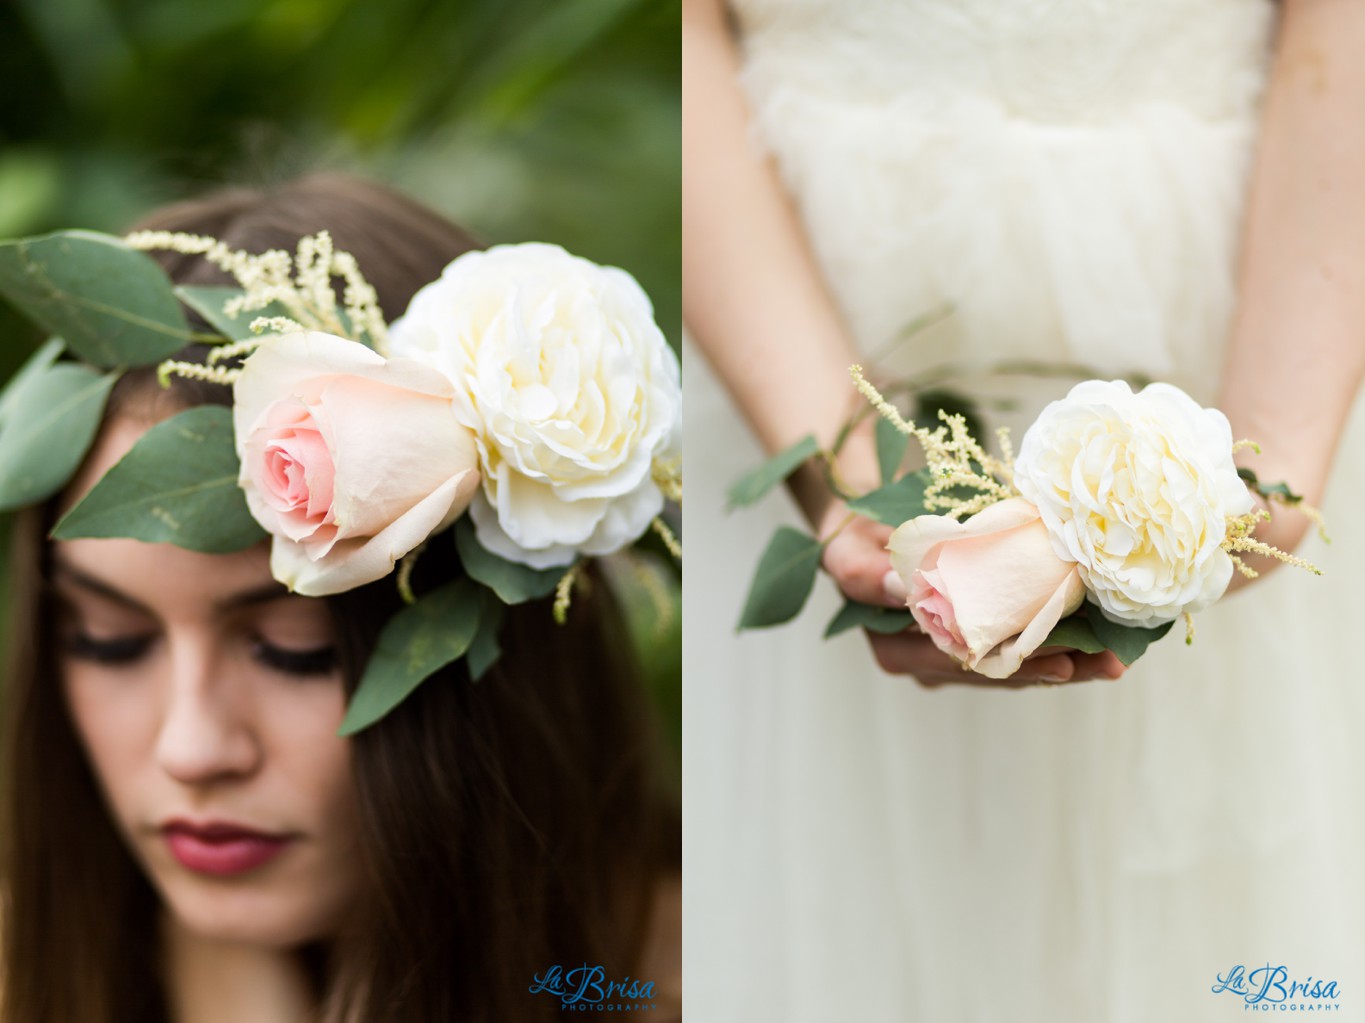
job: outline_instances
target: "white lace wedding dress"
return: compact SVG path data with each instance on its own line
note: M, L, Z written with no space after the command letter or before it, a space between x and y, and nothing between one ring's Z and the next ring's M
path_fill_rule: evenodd
M724 515L723 488L762 459L694 350L686 360L689 560L686 587L686 977L690 1016L708 1023L968 1023L1177 1023L1238 1018L1244 1004L1210 989L1232 966L1285 965L1292 978L1337 979L1343 992L1332 1019L1365 1020L1365 682L1354 643L1362 630L1356 596L1365 579L1365 415L1358 409L1339 454L1325 511L1336 543L1303 547L1327 576L1285 570L1199 616L1195 645L1168 638L1118 682L1015 692L926 690L877 673L860 635L819 639L838 602L827 579L798 623L765 633L733 634L750 573L775 523L796 518L778 497L759 509ZM862 348L873 353L918 316L950 300L956 314L897 351L901 370L1024 359L1086 364L1101 373L1144 371L1212 402L1234 290L1236 242L1276 9L1265 0L743 0L737 4L757 141L774 152L832 288ZM1025 423L1044 396L1028 392Z

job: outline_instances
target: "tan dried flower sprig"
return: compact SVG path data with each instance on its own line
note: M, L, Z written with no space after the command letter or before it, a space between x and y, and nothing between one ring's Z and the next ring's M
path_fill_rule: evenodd
M856 364L849 368L856 387L869 403L901 433L917 440L923 450L932 479L924 494L924 507L956 517L968 517L999 501L1019 495L1013 483L1013 450L1008 428L1001 427L996 434L1002 453L999 458L984 450L970 432L962 415L938 412L943 424L932 430L909 423L900 414L865 377L861 366ZM974 495L963 497L960 488L976 491Z
M387 355L387 329L374 289L364 278L350 253L336 251L328 231L301 238L294 256L280 249L255 254L233 249L215 238L178 232L142 231L128 235L124 240L129 247L143 251L158 250L199 256L233 276L244 293L226 302L223 313L231 318L246 312L259 312L276 303L286 311L286 316L259 316L248 325L258 335L314 330L367 343L382 355ZM240 371L220 365L224 360L245 356L261 344L258 337L216 346L205 364L168 360L158 367L158 377L165 386L171 374L230 385ZM345 282L340 310L332 283L335 277Z

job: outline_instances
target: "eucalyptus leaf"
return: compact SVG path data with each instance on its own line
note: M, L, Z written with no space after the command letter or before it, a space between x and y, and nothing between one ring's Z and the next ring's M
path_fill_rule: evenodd
M875 444L881 479L884 484L892 482L903 460L911 438L902 432L885 417L878 416L874 428Z
M23 364L0 392L0 429L4 426L6 418L15 398L28 380L40 375L57 360L64 348L64 343L58 338L51 338L36 350Z
M1286 504L1296 504L1301 503L1303 499L1302 495L1294 493L1285 482L1273 484L1262 483L1255 472L1251 469L1246 467L1239 467L1237 471L1240 478L1255 492L1268 499L1277 494Z
M913 518L928 513L924 506L924 493L931 480L928 469L921 469L916 472L907 474L898 480L847 502L849 509L879 522L896 527Z
M476 682L480 680L499 658L502 652L499 636L499 632L506 613L506 605L489 590L484 589L482 595L482 606L477 630L467 655L467 662L471 680Z
M1130 665L1140 657L1151 643L1165 636L1172 626L1172 622L1153 628L1122 625L1105 618L1098 606L1088 601L1086 605L1088 621L1097 639L1117 656L1124 665Z
M229 301L244 294L241 288L226 286L179 286L174 289L179 299L196 312L216 331L232 341L251 339L260 336L250 330L251 323L261 317L272 318L282 317L295 319L294 315L282 303L274 302L259 310L242 312L230 317L223 310ZM342 327L342 336L350 338L352 334L350 321L343 310L338 308L336 313Z
M847 601L825 629L825 639L855 628L864 628L879 634L895 634L903 631L913 624L913 617L909 611L851 601Z
M761 558L742 613L738 629L760 628L781 624L794 618L804 606L813 587L824 547L818 540L791 527L781 527L773 536Z
M466 571L474 580L489 588L506 604L516 604L549 596L567 570L567 566L540 570L509 561L489 551L478 542L474 526L466 514L458 520L454 529L456 547Z
M479 628L483 601L479 587L468 578L461 578L420 597L415 603L400 610L384 627L350 703L339 731L342 736L353 735L382 719L432 674L462 657L469 649Z
M57 540L84 537L128 537L148 542L163 542L206 553L223 553L243 549L266 538L266 534L252 517L238 483L239 465L234 446L231 409L218 406L194 407L152 427L57 525L52 534Z
M87 361L106 367L142 365L158 362L182 348L190 338L187 322L169 280L156 261L110 236L84 231L65 231L40 237L0 243L0 290L24 315L64 340L68 347Z
M5 395L5 421L0 433L0 510L10 510L44 500L59 491L73 477L95 438L116 374L103 374L91 367L69 363L34 367L32 362L21 371L25 379Z
M818 444L813 435L808 435L771 458L736 482L728 491L728 505L731 509L752 504L761 498L792 474L805 462L819 452Z
M1088 619L1081 615L1073 615L1059 621L1040 646L1059 646L1073 649L1090 654L1099 653L1108 648L1097 637Z
M235 316L227 316L223 309L228 301L244 294L241 288L226 286L178 286L173 290L177 297L226 338L234 341L248 339L256 336L249 330L250 323L262 316L288 316L287 311L278 303L273 303L265 310L241 313Z

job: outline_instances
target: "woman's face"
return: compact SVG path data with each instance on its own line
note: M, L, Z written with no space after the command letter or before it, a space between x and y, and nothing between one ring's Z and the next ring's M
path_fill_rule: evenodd
M361 882L348 740L336 736L346 705L330 617L324 602L288 594L271 576L265 546L229 555L210 555L127 539L57 541L53 551L53 583L66 610L58 627L63 686L72 717L118 827L172 914L193 933L225 940L282 947L333 936L353 904ZM144 432L148 424L114 419L70 492L82 495Z

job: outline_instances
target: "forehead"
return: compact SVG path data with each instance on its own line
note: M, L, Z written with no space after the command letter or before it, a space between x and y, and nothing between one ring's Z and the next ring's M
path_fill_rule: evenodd
M212 608L227 596L270 585L273 581L269 566L269 552L265 543L231 554L205 554L166 544L154 544L126 538L86 539L54 541L52 551L54 566L62 566L108 585L145 606L157 610L195 612ZM155 422L119 415L106 423L89 456L60 501L61 513L74 506Z

